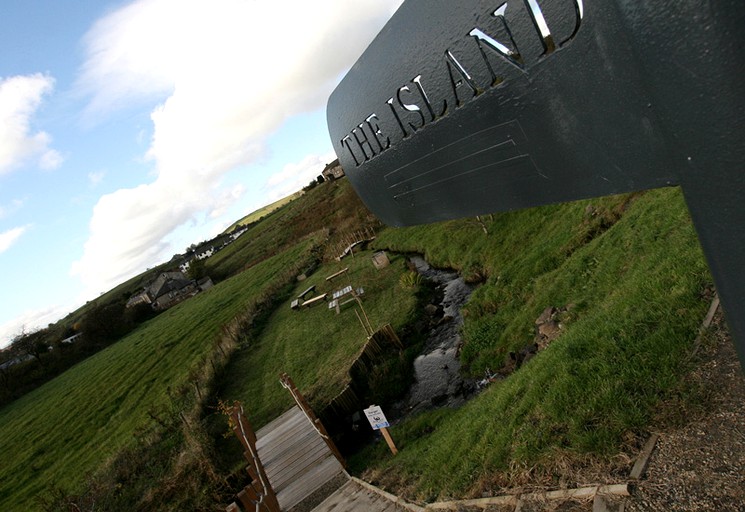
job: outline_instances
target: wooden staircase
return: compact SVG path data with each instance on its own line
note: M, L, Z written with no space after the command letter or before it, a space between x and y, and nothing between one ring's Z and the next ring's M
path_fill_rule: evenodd
M256 445L259 456L278 501L281 510L288 510L330 481L340 475L346 475L345 470L300 408L295 406L259 430Z

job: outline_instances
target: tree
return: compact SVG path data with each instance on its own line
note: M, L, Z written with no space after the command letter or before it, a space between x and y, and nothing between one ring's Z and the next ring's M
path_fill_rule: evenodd
M80 327L84 337L88 343L103 343L103 344L117 340L129 330L124 315L124 305L118 303L95 305L84 315Z
M46 336L49 331L43 330L39 330L28 333L22 328L21 334L17 335L12 344L12 351L19 355L29 355L36 359L39 363L43 365L41 355L48 352L50 344Z
M186 273L188 277L194 280L198 280L206 276L206 265L204 260L202 259L193 258L190 262Z

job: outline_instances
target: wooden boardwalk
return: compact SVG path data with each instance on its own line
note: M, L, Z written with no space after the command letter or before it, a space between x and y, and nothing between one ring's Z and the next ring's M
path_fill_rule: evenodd
M281 510L288 510L299 503L328 482L341 474L346 475L345 471L322 438L309 421L301 409L296 406L291 409L262 428L257 433L256 447L270 483L276 494Z
M333 494L312 510L312 512L409 512L412 510L394 502L385 496L379 493L362 486L353 480L349 480Z

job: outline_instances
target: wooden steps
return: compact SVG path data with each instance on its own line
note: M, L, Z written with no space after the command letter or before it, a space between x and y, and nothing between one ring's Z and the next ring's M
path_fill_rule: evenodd
M410 512L408 509L380 494L372 491L360 485L353 480L349 480L333 494L312 510L315 512Z
M281 509L287 510L299 503L322 486L340 474L344 474L344 469L301 410L296 406L257 431L257 450L271 485L275 492Z

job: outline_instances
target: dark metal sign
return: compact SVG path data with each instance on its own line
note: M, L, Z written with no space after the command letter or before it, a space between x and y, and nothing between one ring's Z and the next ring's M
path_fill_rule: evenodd
M496 1L406 0L329 98L327 115L332 142L348 177L368 207L390 225L409 225L664 186L681 185L708 259L743 361L745 357L745 31L745 3L741 0L660 0L653 2L618 0L520 0Z

